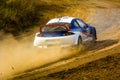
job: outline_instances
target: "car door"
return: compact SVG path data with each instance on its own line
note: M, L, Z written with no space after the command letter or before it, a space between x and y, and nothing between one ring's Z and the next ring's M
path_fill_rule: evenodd
M86 36L85 32L86 34L86 29L85 28L80 26L80 24L76 21L79 19L73 19L71 23L72 26L70 31L72 31L77 34L77 37L81 36L83 41L85 40L87 36Z
M87 27L87 24L83 21L79 19L76 19L76 21L78 24L80 26L82 35L83 41L88 41L92 39L88 37L89 33L89 31Z

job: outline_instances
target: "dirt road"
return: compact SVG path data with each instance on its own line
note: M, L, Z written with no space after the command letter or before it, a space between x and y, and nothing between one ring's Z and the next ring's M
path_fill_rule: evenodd
M120 43L116 43L116 40L115 42L113 41L110 47L106 46L103 46L107 48L100 48L102 49L95 51L97 50L93 51L95 50L79 55L78 55L66 60L62 60L58 62L51 65L51 64L45 67L38 69L36 69L32 71L23 73L23 74L18 75L14 78L15 80L18 79L16 80L22 79L24 80L37 79L39 80L42 76L46 76L46 75L62 71L69 71L67 70L72 69L84 64L88 63L92 61L99 60L97 59L103 58L110 55L115 54L114 50L118 50L118 52L120 52L119 47L120 47ZM95 46L98 48L100 47ZM104 42L103 43L104 45Z
M119 32L120 28L120 9L118 8L110 8L96 7L98 8L94 8L94 13L89 20L89 22L93 24L97 29L98 33L98 40L96 44L92 45L92 47L87 49L87 51L82 54L78 54L72 57L73 58L64 59L60 61L53 63L47 65L43 67L35 69L31 71L25 72L21 74L16 76L14 79L16 80L20 79L25 80L36 79L40 80L45 79L50 79L46 77L48 76L47 75L58 72L62 71L66 71L66 72L71 69L75 68L79 66L87 63L90 62L100 59L113 54L120 53L119 47L120 47L119 39L120 31ZM41 77L46 76L43 78ZM113 34L114 33L116 34Z
M52 50L49 52L45 52L45 54L38 54L38 51L33 50L27 51L23 49L33 49L28 46L30 45L20 44L26 46L18 47L20 49L16 49L16 47L15 46L15 51L13 52L11 48L10 47L8 51L12 51L10 52L13 53L18 53L17 51L23 50L28 53L19 55L20 56L18 59L14 59L15 56L19 56L16 54L11 55L12 59L8 57L9 58L5 61L11 63L9 64L5 64L3 65L7 68L2 68L1 71L4 70L6 70L6 74L5 72L6 75L8 71L9 74L13 74L16 73L16 75L12 76L12 79L10 75L10 79L19 80L30 80L34 79L39 80L39 79L43 80L43 78L41 77L45 76L47 80L47 75L58 72L63 71L67 71L70 69L72 69L84 64L97 60L116 53L120 53L119 47L120 47L119 39L120 31L120 9L118 6L120 4L116 3L112 4L111 2L104 2L100 1L96 2L96 1L89 4L89 5L94 3L95 4L98 6L91 6L92 10L93 8L93 13L89 20L89 22L90 24L95 26L98 32L98 40L96 44L92 45L92 47L88 48L85 52L77 54L74 50L72 53L60 53L58 47L56 50L59 52L54 54L54 50ZM26 71L24 72L25 69L29 69L29 71ZM17 45L19 43L15 41L14 41ZM23 60L25 65L21 65L23 62ZM17 64L10 64L12 63L19 63ZM8 56L6 55L0 55L3 56ZM69 55L73 57L71 57L67 56ZM42 56L42 57L40 60L39 58ZM36 57L37 56L36 60L34 57ZM48 56L50 57L46 57L46 55ZM117 5L117 6L114 5L118 4ZM28 54L29 56L29 57L27 56ZM112 34L115 33L117 34ZM35 54L32 53L34 52ZM25 56L27 57L22 57ZM28 60L30 61L25 61ZM1 75L3 74L2 72ZM102 3L104 4L101 4ZM7 49L7 46L6 47ZM75 56L72 56L73 55ZM37 67L39 68L36 68Z

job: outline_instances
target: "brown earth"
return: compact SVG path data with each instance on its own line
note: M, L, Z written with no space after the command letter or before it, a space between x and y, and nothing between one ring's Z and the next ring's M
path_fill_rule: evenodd
M26 54L22 55L24 54L18 55L18 54L14 55L11 55L12 59L8 57L6 58L9 58L5 61L2 62L6 63L4 62L14 63L18 63L16 64L4 64L2 69L0 67L0 71L6 71L5 74L11 74L9 79L18 80L119 80L120 78L120 61L119 63L120 57L120 42L119 44L120 36L120 7L119 9L120 4L117 2L110 2L106 0L104 1L98 1L94 0L93 2L89 0L84 3L77 3L84 5L88 4L87 6L91 7L93 11L91 16L90 17L88 22L96 27L98 34L98 41L94 44L90 44L90 46L87 46L86 50L84 52L80 53L76 53L76 51L68 52L70 50L64 51L65 52L61 53L58 48L53 49L53 50L45 51L45 53L43 49L39 55L39 50L33 50L35 49L28 51L24 50L24 48L32 49L27 43L27 45L23 43L25 40L19 42L11 40L12 41L17 44L22 43L22 47L18 47L19 49L14 48L15 50L8 48L11 53L13 53L22 50L26 51ZM1 72L0 75L4 77L5 76L7 75L3 75L4 73ZM1 42L3 44L5 44L10 41L4 41L5 43ZM14 56L16 57L17 55L19 56L17 60ZM54 53L54 50L58 51L59 52ZM0 55L2 56L6 56L8 55L6 54L4 55ZM23 62L23 60L25 65L21 65ZM3 47L7 49L7 46ZM25 69L29 69L26 72ZM41 60L39 58L42 56ZM36 57L37 56L36 60L34 57ZM4 60L6 59L2 59L0 60ZM91 5L94 4L94 6ZM44 53L42 53L43 50ZM34 53L34 54L31 53L35 52ZM25 61L28 60L30 61ZM0 78L3 79L5 78Z

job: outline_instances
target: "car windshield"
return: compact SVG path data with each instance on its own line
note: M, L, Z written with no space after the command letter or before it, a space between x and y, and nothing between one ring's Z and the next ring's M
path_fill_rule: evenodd
M63 26L46 26L42 27L41 31L43 32L50 31L65 31L67 29Z

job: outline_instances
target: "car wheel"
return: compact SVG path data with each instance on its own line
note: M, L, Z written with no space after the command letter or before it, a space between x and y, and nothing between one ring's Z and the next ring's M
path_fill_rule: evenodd
M93 42L96 42L97 38L96 30L97 29L93 28Z
M77 44L79 48L82 44L82 40L80 36L79 36L78 40L78 44Z
M83 42L82 44L82 39L79 35L78 41L77 48L78 46L78 51L83 51L84 49Z

